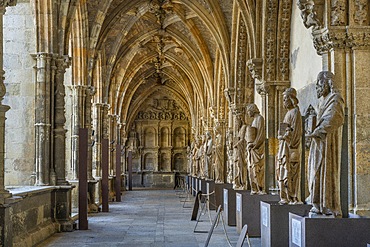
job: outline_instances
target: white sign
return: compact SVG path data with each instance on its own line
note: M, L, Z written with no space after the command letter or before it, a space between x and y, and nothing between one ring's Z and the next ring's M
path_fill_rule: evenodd
M228 191L226 190L224 190L224 198L223 196L224 201L224 205L227 206L228 204Z
M237 196L236 199L236 210L239 212L241 212L241 195L239 194L235 195Z
M294 219L292 219L292 243L300 247L301 247L301 233L302 235L301 228L301 221Z
M261 214L262 222L263 226L268 227L268 208L266 206L262 206L261 209Z

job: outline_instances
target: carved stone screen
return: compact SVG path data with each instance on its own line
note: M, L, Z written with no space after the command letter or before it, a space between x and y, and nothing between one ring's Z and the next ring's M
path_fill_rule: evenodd
M190 116L187 106L183 103L184 101L167 91L157 91L144 101L137 112L136 118L131 127L130 136L128 140L127 147L133 151L133 167L134 175L133 186L158 187L174 187L175 173L186 174L187 170L186 150L190 143L190 124L189 120Z

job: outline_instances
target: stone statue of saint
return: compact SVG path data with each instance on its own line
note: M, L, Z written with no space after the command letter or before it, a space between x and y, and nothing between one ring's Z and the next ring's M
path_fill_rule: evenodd
M207 131L205 136L204 147L203 145L204 155L204 161L203 174L203 178L208 179L209 179L209 169L211 168L213 155L213 142L211 134L209 131Z
M308 160L308 184L310 195L308 200L313 206L311 210L312 213L338 216L341 215L340 198L340 188L339 135L339 131L344 122L344 102L340 94L334 88L333 73L327 71L323 71L318 74L316 85L317 98L324 98L318 109L316 126L311 133L306 134L311 140L310 150Z
M197 142L198 140L196 139L192 142L191 147L191 151L192 167L192 176L197 176L197 171L198 169L196 159L196 155L198 147Z
M234 161L233 152L233 135L232 130L228 130L226 134L226 144L227 162L227 183L230 183L230 185L233 181L233 159Z
M288 110L283 121L280 125L278 136L279 142L279 148L277 156L276 171L280 192L280 204L288 204L286 203L294 204L299 203L300 160L300 146L302 135L302 120L298 104L297 93L294 88L288 88L283 93L283 97L284 107Z
M265 129L264 118L262 117L258 108L255 104L249 104L246 108L248 116L253 118L251 126L248 126L245 137L247 142L247 146L246 150L247 154L247 162L248 168L249 178L251 189L251 194L265 194L264 182L265 168L265 155L264 157L265 149Z
M244 123L243 119L239 116L238 115L235 119L235 126L237 131L237 136L235 137L234 146L235 154L234 158L235 166L235 175L234 179L233 188L237 190L241 190L246 189L247 183L246 178L247 180L246 173L246 166L245 151L246 147L245 136L246 126Z
M202 176L203 172L203 159L202 161L203 155L203 146L200 139L197 139L196 147L196 151L195 160L197 168L197 172L196 173L198 178Z
M186 156L187 158L188 163L187 170L187 171L189 175L191 174L192 166L192 157L191 150L191 146L187 146Z
M214 127L215 132L215 160L214 164L215 178L215 183L224 183L224 146L223 142L221 126L218 124Z

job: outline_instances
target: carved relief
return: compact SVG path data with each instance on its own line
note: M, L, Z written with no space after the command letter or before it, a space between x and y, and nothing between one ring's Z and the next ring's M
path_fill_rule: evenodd
M237 71L237 78L236 99L236 103L241 105L244 101L244 95L243 95L245 84L244 86L245 76L245 69L246 61L245 63L246 57L246 39L247 37L246 32L246 28L243 20L241 20L239 24L239 31L238 46L238 50Z
M355 0L355 7L354 20L356 24L361 25L367 25L368 7L368 0Z
M334 26L339 26L344 25L347 23L346 18L346 8L347 8L345 0L332 0L331 3L331 25Z
M270 0L267 5L267 26L266 24L267 29L266 32L267 36L265 58L265 63L266 77L265 77L267 81L270 81L275 79L275 74L276 52L276 41L277 19L277 5L276 1Z
M354 32L349 32L345 31L347 32L331 32L331 39L333 43L333 47L344 49L345 48L351 48L355 47L360 48L369 48L370 46L370 33L368 32L358 32L360 33Z
M278 64L277 66L279 75L278 76L279 80L286 81L289 77L289 57L290 35L290 20L291 16L292 0L284 0L281 5L279 13L279 26L278 31L279 29L278 35L279 35L277 40L279 49Z
M142 120L188 120L188 118L184 112L180 110L180 109L177 105L176 101L171 99L165 98L161 98L163 99L154 99L153 102L154 103L148 110L144 111L139 111L138 116L137 114L137 119Z

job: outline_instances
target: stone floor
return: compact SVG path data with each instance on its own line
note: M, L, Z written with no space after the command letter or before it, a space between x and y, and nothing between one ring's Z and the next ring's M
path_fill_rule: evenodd
M109 207L110 213L100 213L89 215L89 230L77 230L73 232L55 234L50 238L38 245L39 247L50 246L56 247L105 246L131 246L138 247L142 246L167 247L173 246L180 247L204 246L208 235L207 233L193 233L197 221L191 221L192 206L194 200L191 196L191 202L186 203L184 208L178 191L172 190L141 190L125 191L122 196L122 202L112 202ZM239 236L236 231L236 227L225 226L231 245L229 245L221 221L213 232L209 244L210 247L219 247L236 246L237 241ZM196 231L209 231L211 226L207 210L205 215L201 215ZM260 238L251 238L250 241L252 247L261 246L261 242ZM216 211L210 211L212 221L216 215ZM249 246L246 239L243 246Z

